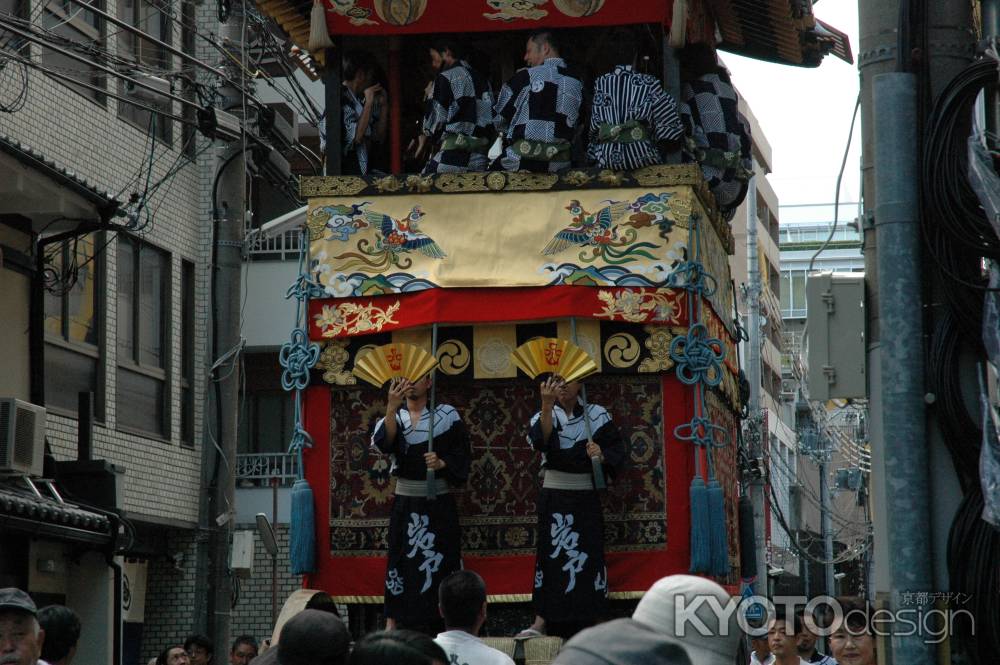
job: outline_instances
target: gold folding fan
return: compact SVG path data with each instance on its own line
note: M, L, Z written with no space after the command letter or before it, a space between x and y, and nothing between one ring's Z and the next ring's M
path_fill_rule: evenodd
M511 358L516 366L532 378L545 373L558 374L566 383L579 380L598 371L597 365L584 350L569 341L557 338L535 338L521 345L512 353Z
M403 343L392 343L373 348L356 358L352 374L378 387L382 387L387 381L402 377L414 382L422 378L438 364L437 360L428 352L414 345Z

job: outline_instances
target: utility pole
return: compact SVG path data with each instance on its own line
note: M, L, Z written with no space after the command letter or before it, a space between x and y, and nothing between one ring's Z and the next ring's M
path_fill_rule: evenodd
M821 431L817 431L817 441L819 445L818 456L819 487L821 503L821 534L824 545L824 561L825 593L830 596L836 596L834 585L833 538L831 523L831 498L828 477L828 463L831 457L831 440Z
M747 236L748 286L746 292L749 323L748 328L747 377L750 385L749 416L751 423L756 425L750 438L750 455L753 460L763 460L767 434L762 417L761 394L761 284L757 236L757 193L755 175L750 178L747 196ZM754 546L756 553L756 578L753 589L756 595L768 596L768 582L766 552L765 477L766 471L761 468L761 474L752 478L749 484L749 493L754 515ZM756 159L753 167L756 174Z
M230 640L230 616L233 584L229 569L232 527L235 516L234 498L239 388L241 383L239 358L242 344L240 329L241 279L246 211L246 134L241 140L231 144L220 154L212 194L215 221L213 298L215 339L211 390L216 404L216 444L219 448L216 460L216 471L209 516L213 520L210 541L210 585L208 618L210 634L216 645L228 645ZM243 40L246 23L245 8L241 2L233 2L229 17L219 26L222 42L227 44L235 62L244 61ZM246 123L245 98L235 87L227 86L221 89L221 107L230 109ZM230 64L231 79L243 80L243 69Z

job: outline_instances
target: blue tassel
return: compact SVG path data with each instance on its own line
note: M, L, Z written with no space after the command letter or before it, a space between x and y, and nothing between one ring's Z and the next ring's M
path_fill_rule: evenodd
M708 483L707 490L711 559L710 574L719 577L727 576L730 570L729 561L728 538L726 526L726 517L724 505L724 493L716 478L711 478Z
M709 506L706 485L700 475L696 475L692 481L690 489L691 511L691 550L690 573L708 573L711 562L711 553L709 535Z
M290 538L290 558L292 573L297 575L315 572L315 523L313 497L313 493L307 481L303 479L297 479L293 485L291 493Z

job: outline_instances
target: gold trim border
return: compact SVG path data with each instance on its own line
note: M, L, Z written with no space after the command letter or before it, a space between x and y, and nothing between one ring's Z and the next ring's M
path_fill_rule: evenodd
M631 172L595 169L575 169L556 174L500 171L439 174L429 176L393 175L379 177L355 176L304 176L299 179L299 193L303 198L369 195L405 195L417 193L489 193L594 189L612 189L626 187L690 186L729 254L733 253L735 245L729 224L721 218L714 198L704 180L699 166L695 164L662 164L644 167Z

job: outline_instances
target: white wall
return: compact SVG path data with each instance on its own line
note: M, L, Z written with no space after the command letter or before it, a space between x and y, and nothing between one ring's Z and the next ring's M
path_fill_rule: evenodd
M243 320L243 334L250 349L276 347L288 341L291 330L294 324L296 300L285 298L286 291L297 277L298 264L294 261L259 261L247 263L245 283L246 304Z

